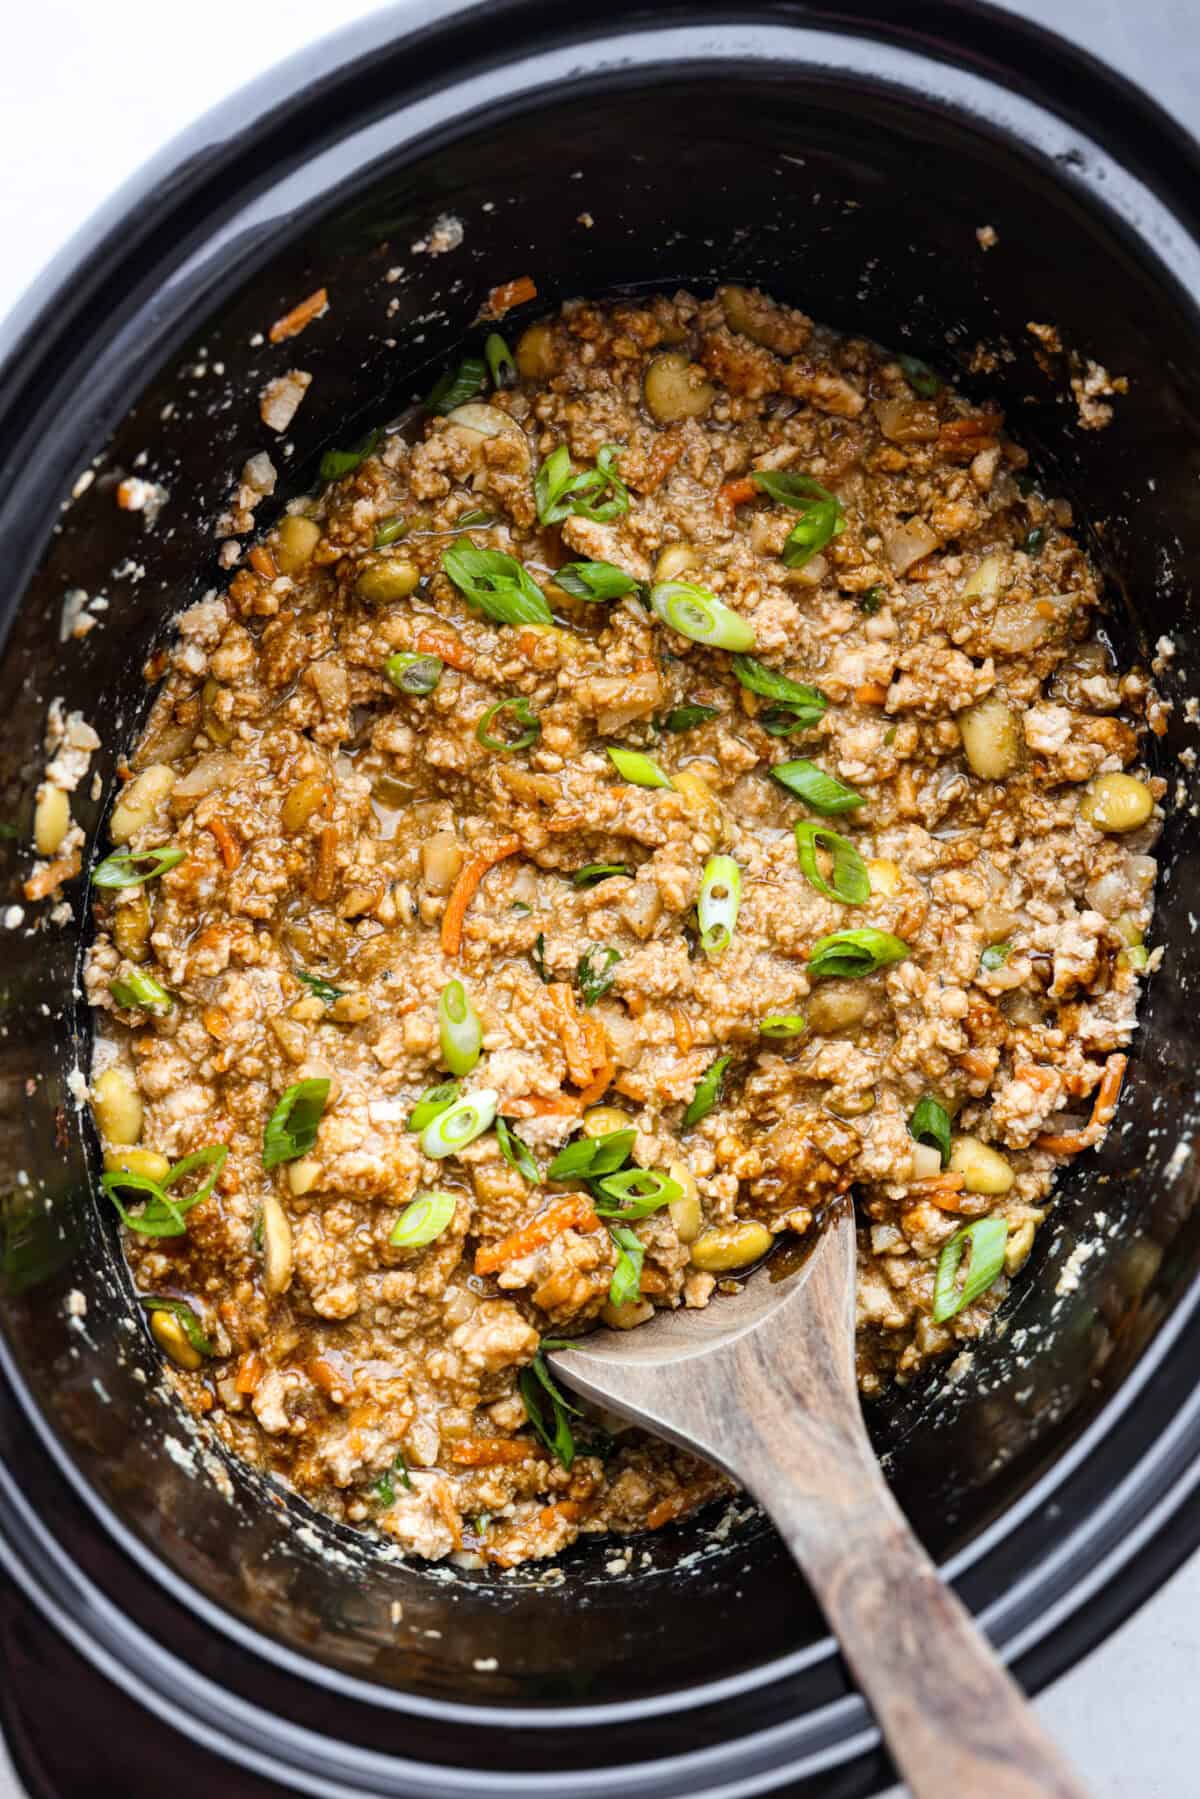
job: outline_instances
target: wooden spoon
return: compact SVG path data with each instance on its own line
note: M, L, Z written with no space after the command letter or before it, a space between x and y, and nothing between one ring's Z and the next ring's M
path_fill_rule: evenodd
M601 1331L547 1357L556 1375L577 1392L721 1467L763 1504L817 1596L915 1799L1085 1799L1085 1790L1045 1734L1030 1705L918 1542L882 1476L863 1422L854 1373L855 1237L852 1205L842 1200L827 1218L818 1243L804 1261L781 1273L771 1261L734 1296L720 1296L709 1308L663 1313L629 1332Z

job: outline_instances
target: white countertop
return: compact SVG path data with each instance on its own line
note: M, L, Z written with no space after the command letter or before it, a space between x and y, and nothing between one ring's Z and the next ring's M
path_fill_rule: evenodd
M376 10L373 0L296 0L256 7L245 0L207 0L198 11L173 2L149 12L98 5L95 0L38 0L8 10L0 67L0 228L0 317L70 235L141 163L197 115L304 43ZM1200 1750L1200 1562L1198 1556L1113 1639L1036 1702L1045 1721L1088 1781L1096 1799L1185 1799L1200 1786L1195 1770ZM1122 0L1081 0L1090 45L1101 47L1136 81L1149 31L1161 30L1174 44L1170 89L1158 96L1185 116L1200 117L1200 37L1193 0L1154 0L1132 9ZM1010 0L1012 9L1051 23L1078 9L1064 0ZM21 1798L0 1746L0 1799Z

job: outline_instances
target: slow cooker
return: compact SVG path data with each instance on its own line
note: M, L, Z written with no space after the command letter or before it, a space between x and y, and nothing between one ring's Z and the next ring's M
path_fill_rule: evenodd
M77 1095L89 1052L78 965L88 928L86 878L57 913L22 897L49 704L80 711L102 740L75 814L93 838L148 692L141 672L180 608L223 580L215 529L248 459L269 449L278 472L257 524L316 481L320 455L396 415L477 334L480 305L496 283L529 275L539 294L527 317L574 295L754 282L836 328L871 336L947 368L969 394L995 396L1054 490L1068 495L1106 572L1113 644L1149 666L1173 709L1156 757L1172 785L1154 938L1166 955L1149 986L1119 1121L1101 1151L1076 1163L996 1330L952 1378L945 1366L872 1406L870 1426L902 1506L1027 1687L1039 1688L1111 1630L1200 1540L1199 1225L1195 1212L1197 823L1191 799L1193 588L1200 576L1200 182L1196 146L1121 76L1035 27L982 5L602 4L495 0L485 5L411 4L350 28L246 90L187 134L72 247L15 323L0 386L0 539L4 544L0 767L0 1566L80 1655L195 1745L299 1791L428 1798L870 1793L890 1777L872 1725L798 1576L748 1503L637 1540L625 1570L602 1542L507 1574L404 1563L218 1454L163 1392L109 1217L94 1194L95 1142ZM296 364L314 379L282 446L258 415L264 382ZM273 347L267 327L321 286L330 310L299 339ZM1094 366L1128 382L1104 431L1077 402ZM162 509L123 510L115 490L130 475L164 491Z

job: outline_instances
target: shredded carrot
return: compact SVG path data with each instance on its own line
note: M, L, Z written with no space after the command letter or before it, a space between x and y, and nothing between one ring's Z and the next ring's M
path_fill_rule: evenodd
M571 1500L564 1500L545 1506L539 1514L539 1521L548 1528L560 1520L567 1523L576 1522L581 1515L583 1509L579 1503Z
M22 890L25 898L31 902L42 900L51 894L64 882L73 878L78 874L81 866L81 859L78 851L72 851L68 855L52 860L32 874L23 884Z
M273 580L277 578L279 571L268 549L262 545L255 545L249 552L248 559L250 566L261 576L267 580Z
M533 280L526 275L499 285L490 290L481 316L488 318L498 319L514 308L537 297L537 289Z
M659 1528L681 1517L689 1508L689 1500L685 1491L679 1491L655 1504L646 1516L646 1528L653 1530Z
M990 1080L994 1070L992 1058L986 1054L972 1049L959 1056L959 1065L971 1080Z
M943 1211L956 1212L962 1210L963 1192L963 1175L947 1171L939 1174L914 1180L910 1189L916 1196L927 1200Z
M584 1029L584 1022L578 1015L576 994L573 988L563 982L548 985L544 996L549 1013L546 1022L561 1040L565 1056L568 1076L576 1086L587 1085L593 1078L595 1070Z
M301 333L328 305L327 289L321 286L271 325L268 334L269 341L274 345Z
M453 1442L450 1447L450 1459L457 1465L467 1467L483 1467L515 1464L530 1459L537 1454L536 1445L530 1441L518 1438L492 1437L464 1437Z
M886 703L888 692L887 686L879 682L868 682L857 687L854 692L854 700L861 705L877 706L882 707Z
M988 436L999 430L1003 424L1004 414L998 411L989 411L984 413L951 419L943 423L939 429L938 440L940 444L952 444L957 440Z
M671 1012L676 1049L682 1054L686 1054L693 1048L695 1039L691 1022L686 1013L681 1007L674 1007Z
M449 666L460 672L465 672L473 668L473 654L457 636L429 631L419 633L415 640L415 648L419 654L437 656Z
M307 1366L309 1375L313 1381L322 1391L331 1396L344 1390L345 1384L344 1379L328 1361L318 1357L313 1359Z
M222 818L218 815L207 821L207 827L217 843L225 869L230 872L236 870L241 861L241 847L237 839Z
M1013 1067L1014 1078L1045 1094L1058 1087L1059 1077L1051 1070L1032 1063Z
M457 957L461 947L463 924L467 910L486 873L494 866L519 850L519 840L512 836L478 854L465 864L451 891L441 923L441 948L448 957Z
M1114 1116L1121 1087L1129 1058L1123 1054L1114 1054L1108 1058L1097 1089L1091 1116L1086 1126L1075 1132L1041 1134L1035 1140L1036 1146L1055 1155L1074 1155L1095 1145L1103 1135Z
M716 510L723 514L726 519L731 519L735 508L752 500L758 495L759 489L750 477L742 477L725 482L718 490L715 502Z
M508 1263L522 1258L568 1229L575 1229L585 1235L599 1228L599 1221L586 1194L573 1193L556 1202L516 1232L478 1250L475 1259L475 1274L489 1274L497 1271Z
M240 1359L235 1378L235 1391L242 1395L254 1394L265 1372L265 1366L262 1356L254 1350L245 1353Z
M579 1097L561 1093L553 1096L533 1095L520 1096L500 1103L499 1111L505 1118L528 1118L578 1115L585 1103L590 1103L582 1093Z
M616 1066L610 1061L600 1069L591 1083L580 1091L578 1098L579 1109L583 1110L597 1103L607 1090L612 1081Z

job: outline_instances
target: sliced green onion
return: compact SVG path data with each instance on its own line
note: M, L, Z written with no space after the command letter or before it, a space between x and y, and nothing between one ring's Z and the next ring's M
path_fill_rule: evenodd
M455 521L455 529L464 529L485 528L496 522L496 514L488 508L473 508L461 514Z
M659 728L674 733L681 733L701 725L719 714L719 708L701 704L688 704L671 710L663 718L655 721Z
M683 1186L677 1181L656 1169L632 1168L605 1177L597 1182L596 1212L603 1217L615 1217L625 1221L640 1220L683 1196Z
M627 781L640 787L669 789L673 786L670 779L650 756L642 752L608 746L607 752L618 773Z
M265 1127L262 1154L263 1167L268 1170L282 1163L295 1160L307 1154L315 1144L318 1128L330 1091L329 1077L305 1079L288 1088L279 1099Z
M500 700L488 708L477 725L475 734L478 742L487 749L504 753L511 753L530 747L541 735L541 725L525 697L518 695ZM496 735L490 728L494 720L505 722L510 718L523 728L515 737L507 738Z
M421 1131L444 1112L460 1097L459 1081L451 1080L436 1085L424 1091L409 1114L405 1128L411 1132Z
M496 1114L499 1094L493 1089L479 1089L455 1101L428 1124L421 1135L421 1147L424 1154L432 1159L441 1159L464 1148L491 1127Z
M612 1240L617 1249L617 1261L610 1281L609 1300L612 1305L619 1306L639 1301L641 1297L641 1279L645 1254L644 1246L634 1231L623 1225L615 1224L609 1227Z
M683 637L708 646L743 653L755 647L756 639L752 625L706 589L688 583L669 581L655 585L650 591L650 604L657 616Z
M811 731L812 726L804 716L781 706L772 706L757 714L754 722L762 729L772 736L783 738Z
M790 722L784 730L775 729L775 734L789 734L793 730L810 727L820 722L828 708L828 699L819 689L794 681L781 673L768 667L754 657L738 655L733 658L733 670L740 684L757 695L771 700L789 716Z
M495 1122L497 1141L504 1160L532 1184L541 1184L543 1177L533 1156L527 1145L508 1125L503 1117L497 1116Z
M635 1128L625 1128L595 1136L582 1136L567 1144L554 1158L547 1171L548 1179L565 1180L582 1177L593 1178L616 1173L631 1152L637 1135Z
M771 1014L764 1017L759 1023L758 1029L761 1035L776 1038L786 1038L801 1035L806 1028L806 1021L802 1014Z
M442 554L442 569L466 597L489 617L502 624L552 623L551 611L542 591L518 560L499 551L479 549L466 537L460 537Z
M691 1128L709 1114L721 1100L723 1081L731 1056L727 1055L716 1059L701 1078L684 1113L682 1122L685 1129Z
M704 868L697 906L702 948L708 957L716 958L730 945L736 926L742 889L742 873L736 861L728 855L717 855L709 858Z
M598 452L594 469L576 470L566 445L559 445L537 470L534 486L539 522L544 526L560 523L570 515L578 515L595 522L610 522L628 512L630 503L628 491L617 472L616 459L623 451L623 445L605 444Z
M330 449L323 454L319 466L319 477L324 482L329 482L353 471L374 451L384 434L381 427L368 432L353 448L346 450Z
M908 1121L908 1131L915 1141L935 1147L939 1152L943 1169L948 1165L951 1151L951 1122L948 1112L932 1094L926 1093L919 1100Z
M373 541L373 548L377 550L384 548L403 538L413 527L412 521L405 515L394 515L380 523L376 528Z
M932 1315L934 1323L944 1323L956 1315L991 1287L1003 1267L1007 1243L1008 1227L1005 1218L992 1216L978 1219L955 1234L942 1249L936 1272ZM958 1280L965 1254L968 1268L963 1279Z
M487 377L487 365L481 358L467 358L456 369L445 372L432 389L425 403L427 411L435 415L445 415L474 399L485 389Z
M609 878L621 876L631 879L635 878L632 870L624 864L604 863L595 863L586 865L572 874L573 885L578 888L590 888Z
M544 933L539 932L530 953L530 958L543 984L550 984L553 975L548 971L545 956L545 938Z
M549 1374L540 1347L532 1361L519 1375L518 1385L528 1420L536 1436L566 1470L571 1468L577 1450L569 1417L581 1415L580 1410L566 1399Z
M911 389L921 398L933 398L940 392L943 386L942 380L928 364L913 356L903 354L897 356L897 360Z
M502 335L492 331L485 339L484 354L494 387L500 389L517 384L518 370L512 353Z
M442 1190L434 1190L419 1195L408 1205L393 1227L388 1240L392 1247L416 1248L428 1245L443 1233L454 1218L457 1202L455 1195Z
M310 974L296 967L293 972L298 980L316 997L322 1000L325 1005L329 1005L342 996L345 990L336 987L321 977Z
M150 1313L168 1312L178 1320L191 1347L199 1353L210 1357L215 1353L213 1345L206 1335L194 1310L187 1302L156 1294L140 1294L138 1303Z
M159 1183L147 1176L119 1170L104 1173L101 1177L101 1187L113 1204L126 1227L148 1237L184 1235L187 1228L185 1214L211 1194L229 1153L226 1145L213 1145L192 1153L173 1165ZM209 1169L207 1176L189 1196L172 1195L168 1189L201 1167ZM146 1202L138 1212L129 1212L119 1196L123 1191L146 1195Z
M440 682L444 669L444 662L439 656L411 652L397 652L385 660L384 667L387 676L398 690L412 696L423 697L433 692Z
M395 1504L396 1494L392 1478L394 1474L406 1489L413 1490L413 1483L408 1471L406 1459L402 1451L397 1451L390 1469L374 1483L372 1491L379 1501L385 1505Z
M1013 954L1013 945L1006 941L986 946L980 954L979 965L981 970L991 972L1005 965Z
M554 571L553 579L561 589L574 597L591 602L610 602L636 590L638 584L634 578L615 565L605 561L580 561L563 565Z
M1039 555L1046 541L1047 533L1045 526L1035 526L1028 532L1021 546L1022 550L1031 557Z
M173 1003L171 994L153 977L141 970L134 968L125 979L114 978L110 983L110 995L119 1006L130 1008L139 1007L156 1015L165 1015L171 1011Z
M186 859L186 851L171 847L149 850L116 852L104 859L93 871L93 885L103 889L116 889L137 885L160 876ZM139 870L140 863L146 865Z
M440 994L437 1009L442 1060L454 1076L465 1076L479 1060L482 1040L482 1025L462 982L456 979L448 983Z
M788 567L801 567L846 528L845 514L837 497L812 477L786 471L756 470L750 478L774 500L801 512L802 516L784 541L782 559Z
M869 616L877 614L881 609L884 597L884 591L881 584L876 583L867 588L862 594L859 601L860 610Z
M848 905L861 905L870 897L871 887L865 864L853 842L814 820L797 821L794 828L800 867L807 881L826 898ZM832 866L828 881L821 870L817 853L823 849L831 856Z
M576 969L576 979L585 1007L590 1007L610 989L615 978L615 965L622 959L620 952L610 946L598 947L592 946L587 949L579 959Z
M835 978L854 979L869 975L881 968L904 960L910 955L909 946L896 936L871 927L863 927L829 934L814 943L809 954L807 970L811 978Z
M858 808L867 803L864 796L808 760L798 759L773 765L770 771L771 775L813 810L828 815L835 815Z
M528 916L532 911L532 907L525 902L517 900L511 903L509 909L514 914L520 917Z
M1137 970L1141 970L1147 967L1150 953L1144 943L1127 946L1118 954L1118 962Z

